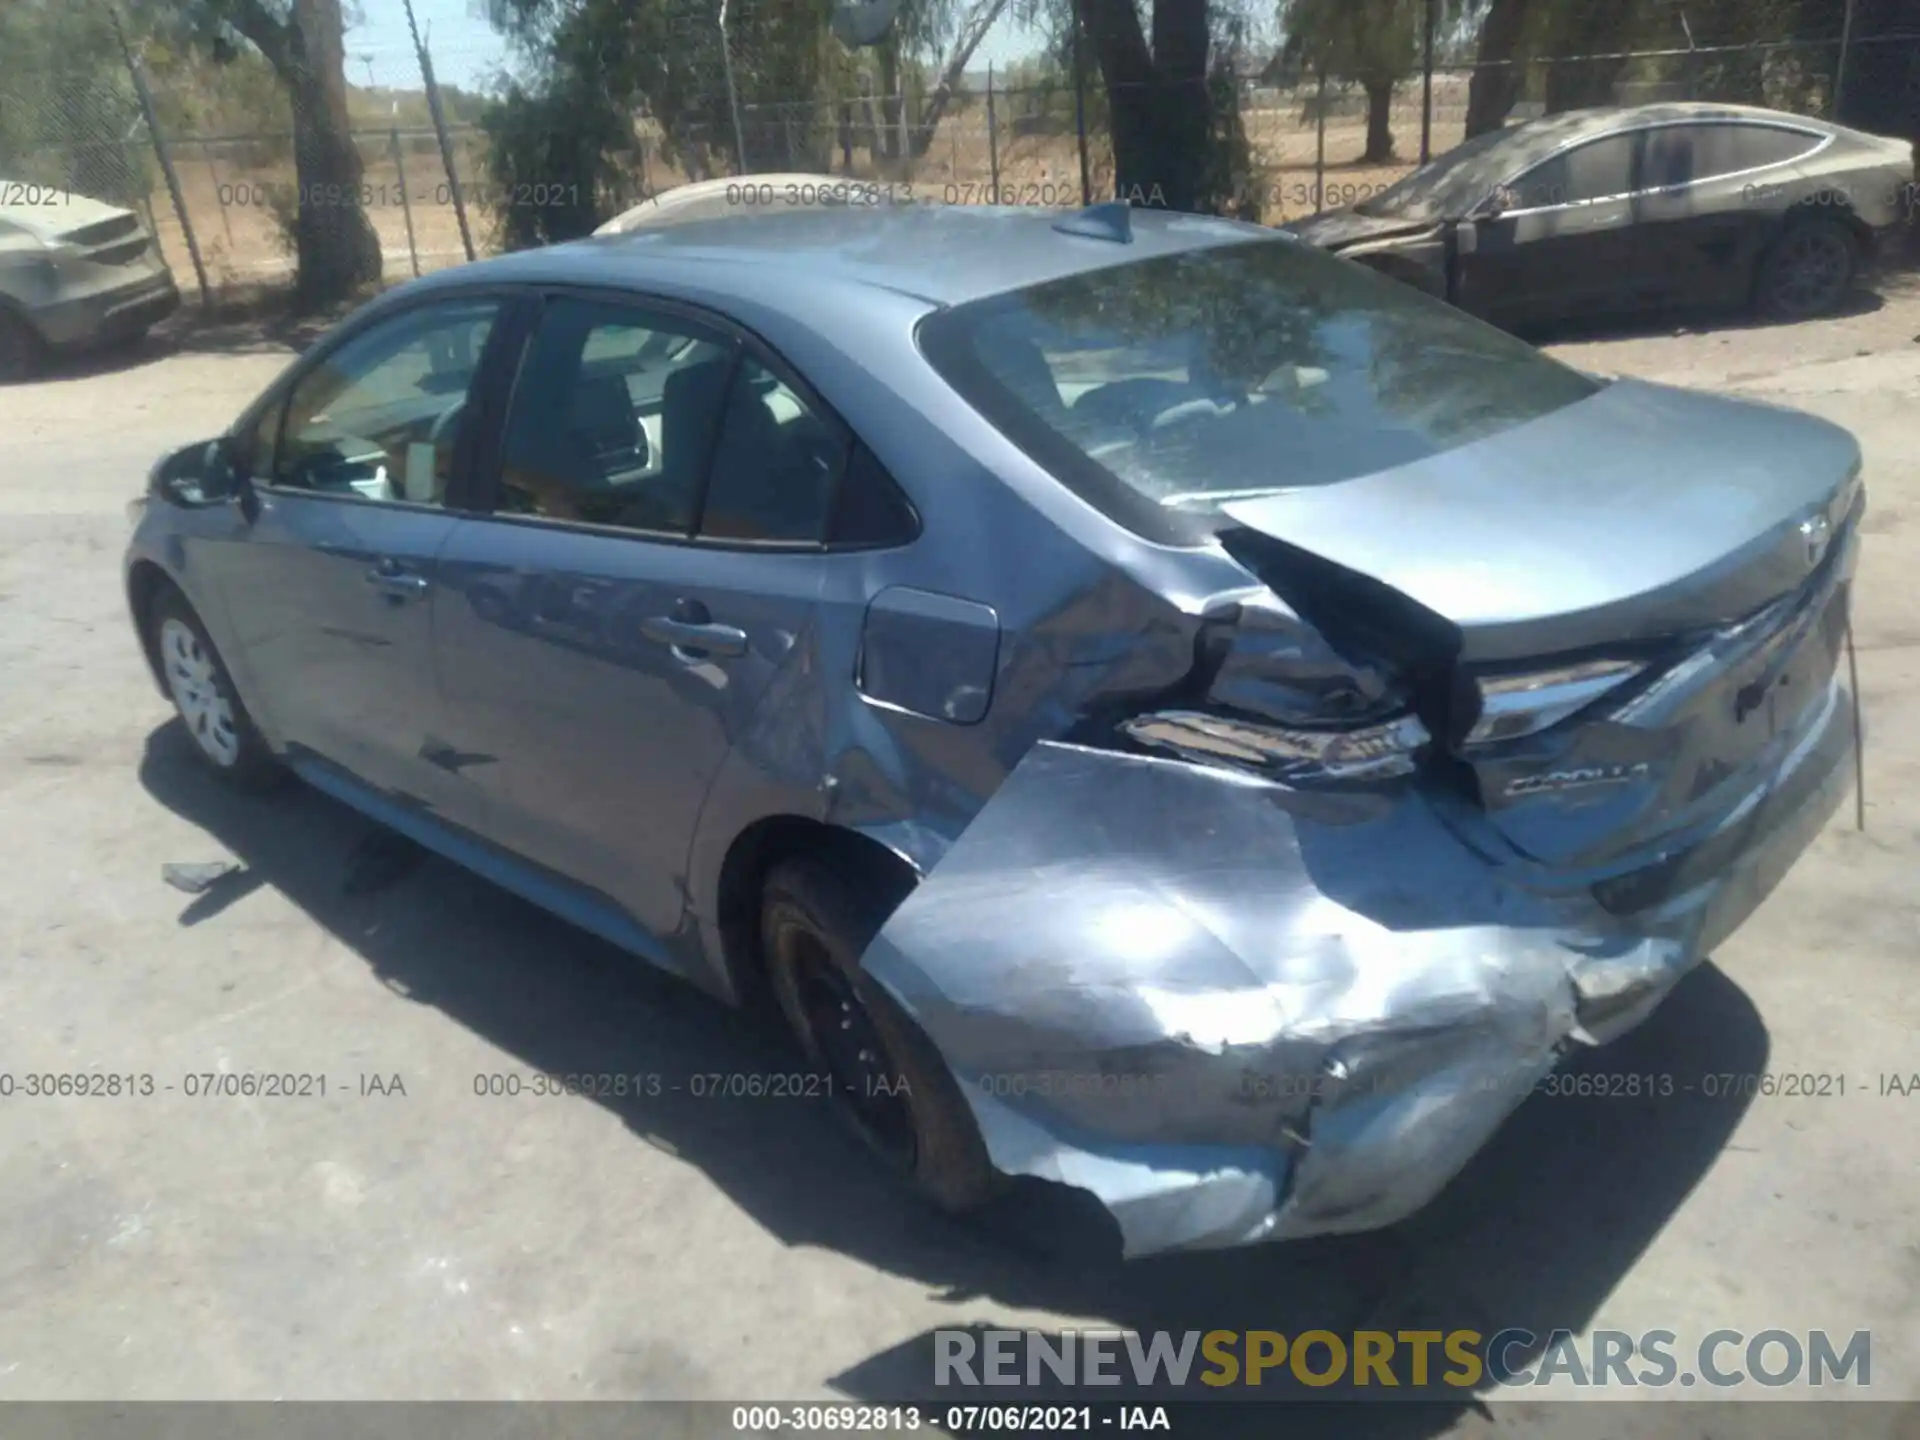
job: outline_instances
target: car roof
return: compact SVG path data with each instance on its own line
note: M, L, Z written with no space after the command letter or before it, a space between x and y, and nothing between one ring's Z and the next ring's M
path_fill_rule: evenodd
M614 234L657 225L690 223L695 220L792 208L827 208L834 205L878 203L882 187L877 184L805 172L780 172L745 176L725 176L671 187L641 201L598 226L594 234Z
M1544 156L1568 144L1638 127L1684 123L1743 122L1780 124L1821 134L1841 134L1841 128L1817 119L1756 107L1729 103L1668 101L1632 106L1611 106L1569 111L1525 121L1504 130L1500 153L1522 161Z
M1152 256L1258 241L1298 243L1274 230L1242 222L1144 209L1130 211L1130 241L1064 233L1054 227L1072 211L913 202L744 214L586 239L507 255L441 273L452 283L614 284L663 279L724 289L736 278L761 291L770 275L783 285L892 291L939 305L950 305Z

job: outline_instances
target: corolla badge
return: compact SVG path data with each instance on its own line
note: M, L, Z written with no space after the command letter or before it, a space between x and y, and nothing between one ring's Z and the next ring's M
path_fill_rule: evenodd
M1650 767L1647 762L1635 762L1585 766L1521 777L1509 783L1503 792L1508 798L1547 793L1554 793L1600 785L1622 784L1642 778L1649 773Z
M1817 568L1825 555L1831 539L1831 524L1824 515L1817 515L1802 522L1798 528L1804 543L1807 565L1810 570Z

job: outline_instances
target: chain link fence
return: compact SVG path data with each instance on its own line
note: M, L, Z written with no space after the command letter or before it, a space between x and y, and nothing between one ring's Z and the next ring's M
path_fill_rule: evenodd
M1078 97L1069 73L1055 66L1045 81L1008 84L991 66L967 72L954 87L937 90L922 79L883 95L864 69L809 82L816 97L779 103L741 103L718 26L681 34L674 125L645 113L631 116L631 143L604 157L613 182L590 199L599 216L692 179L798 172L856 179L935 203L1080 204L1084 155L1091 199L1112 194L1114 169L1097 76ZM1265 62L1235 84L1257 212L1269 224L1366 199L1463 139L1478 89L1501 89L1508 121L1543 113L1557 93L1577 90L1622 104L1668 99L1744 99L1806 114L1830 111L1839 41L1795 44L1771 42L1533 59L1491 68L1447 62L1374 89ZM281 92L280 113L254 129L193 123L196 111L137 60L49 74L0 74L0 179L52 186L134 208L147 220L191 302L196 270L204 272L204 300L279 280L293 271L297 136ZM351 141L361 163L356 202L373 225L387 283L470 258L461 211L476 255L500 247L504 212L532 197L499 193L491 178L483 97L448 88L430 105L427 80L413 54L347 57ZM1855 53L1883 45L1920 55L1920 39L1858 37ZM741 204L775 198L769 188L742 183ZM150 84L151 114L140 100L141 84Z

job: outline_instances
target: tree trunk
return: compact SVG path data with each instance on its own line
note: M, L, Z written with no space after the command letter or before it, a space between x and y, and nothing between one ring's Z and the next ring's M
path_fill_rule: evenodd
M378 240L360 205L364 164L351 138L346 101L342 22L339 0L296 0L285 79L292 109L298 202L294 233L297 261L296 297L307 306L342 300L361 284L380 279L382 264Z
M896 40L890 37L877 51L880 91L881 130L874 158L892 165L900 159L899 133L901 81Z
M1557 27L1552 39L1554 53L1565 58L1550 62L1545 83L1545 110L1551 114L1614 103L1614 86L1627 61L1619 58L1585 58L1598 56L1613 57L1630 48L1636 20L1637 0L1608 0L1608 4L1591 6L1577 12L1572 23Z
M1207 82L1206 65L1211 36L1207 0L1155 0L1152 16L1153 43L1150 51L1133 0L1079 0L1090 58L1098 67L1106 92L1117 196L1138 205L1185 211L1199 211L1212 197L1201 194L1213 143L1212 98Z
M1365 82L1363 86L1367 102L1367 130L1363 161L1369 163L1383 163L1392 159L1394 154L1394 139L1391 129L1391 109L1395 85L1391 80Z
M1529 0L1493 0L1479 35L1476 67L1470 81L1465 130L1467 138L1501 128L1525 86L1525 62L1520 53L1520 43L1528 15Z
M913 157L917 159L927 152L946 108L963 79L969 61L1006 7L1008 0L976 0L962 20L959 34L939 73L939 80L932 94L928 96L917 127L910 138Z

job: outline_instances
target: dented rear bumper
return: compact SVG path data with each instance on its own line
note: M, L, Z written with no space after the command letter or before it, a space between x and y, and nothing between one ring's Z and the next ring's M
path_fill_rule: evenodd
M864 964L937 1043L961 1083L997 1168L1087 1189L1115 1216L1128 1255L1379 1228L1417 1211L1457 1173L1572 1044L1605 1042L1643 1019L1677 980L1747 917L1832 814L1851 780L1852 697L1836 682L1819 698L1765 785L1712 836L1713 873L1629 916L1598 903L1588 877L1556 883L1485 857L1418 782L1338 794L1298 790L1212 767L1050 743L1036 746L872 943Z

